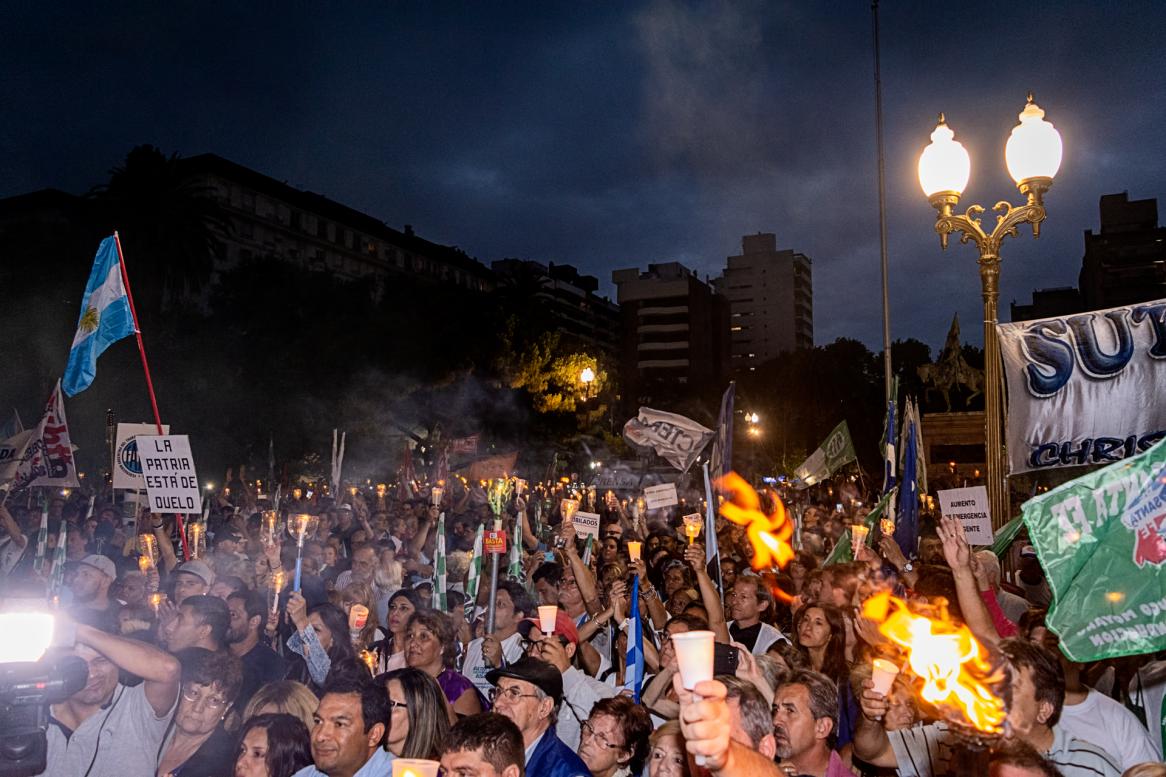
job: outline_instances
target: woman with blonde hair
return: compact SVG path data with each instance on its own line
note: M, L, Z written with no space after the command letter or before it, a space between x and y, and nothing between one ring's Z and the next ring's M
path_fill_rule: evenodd
M243 718L244 722L256 715L274 713L283 713L290 714L302 720L310 731L314 724L314 716L319 700L306 685L295 681L285 680L265 684L254 694L244 710Z
M654 731L648 739L649 751L647 761L647 777L690 777L688 769L688 759L679 721L669 720Z

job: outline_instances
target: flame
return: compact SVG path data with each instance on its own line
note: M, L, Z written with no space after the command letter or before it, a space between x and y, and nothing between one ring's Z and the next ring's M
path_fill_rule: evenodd
M863 602L863 616L877 623L881 633L906 651L908 665L912 672L924 681L920 696L933 705L959 710L967 722L983 733L1000 733L1006 715L1003 701L990 688L1002 678L986 658L984 650L965 626L911 612L904 601L883 591Z
M770 515L762 511L760 497L746 481L734 472L730 472L718 481L718 487L732 494L732 499L721 504L719 508L720 514L733 523L746 526L747 536L754 549L752 565L755 570L786 566L796 556L792 544L794 526L787 516L785 508L780 499L773 495L774 510Z
M375 674L375 670L377 661L377 657L374 652L366 649L361 651L359 655L360 659L365 663L370 672Z

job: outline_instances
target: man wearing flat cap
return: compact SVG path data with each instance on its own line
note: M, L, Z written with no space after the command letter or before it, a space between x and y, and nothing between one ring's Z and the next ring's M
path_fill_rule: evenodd
M580 757L557 737L554 728L563 693L563 678L559 670L550 663L531 657L525 657L510 665L487 673L487 679L493 686L490 695L494 711L511 719L522 733L525 750L525 773L542 777L590 777L590 772Z

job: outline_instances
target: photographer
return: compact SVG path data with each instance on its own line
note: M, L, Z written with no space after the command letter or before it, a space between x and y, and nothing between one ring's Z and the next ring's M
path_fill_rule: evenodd
M181 667L176 657L143 642L115 636L83 623L77 623L73 654L88 664L88 684L66 701L50 707L50 722L47 733L48 751L46 775L65 777L117 777L153 774L157 766L158 753L178 700ZM119 683L119 670L140 677L145 681L133 688Z

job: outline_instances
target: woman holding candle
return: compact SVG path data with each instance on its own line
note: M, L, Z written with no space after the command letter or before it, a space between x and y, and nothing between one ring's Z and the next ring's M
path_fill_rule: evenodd
M383 657L383 672L406 667L405 653L406 631L409 619L421 606L420 596L411 589L400 589L391 595L387 603L385 624L388 634L378 642L372 644L369 649Z
M443 743L448 735L454 716L441 688L433 678L420 669L405 668L392 671L377 677L377 682L386 688L391 710L385 745L397 758L437 760Z
M330 603L318 605L308 610L303 596L298 592L293 592L289 597L287 611L297 631L287 639L287 647L305 660L310 681L317 688L322 688L333 663L337 661L356 658L356 653L348 636L348 620L343 610Z
M451 622L442 612L424 609L416 611L409 619L406 632L406 660L409 667L420 669L438 682L455 713L462 716L476 714L485 708L482 698L472 682L452 668L456 657L457 644Z

